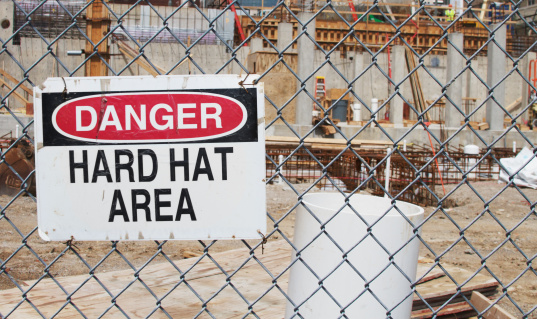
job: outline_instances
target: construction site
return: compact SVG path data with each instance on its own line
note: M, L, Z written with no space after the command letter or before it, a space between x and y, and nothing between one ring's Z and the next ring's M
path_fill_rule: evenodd
M298 144L288 145L289 141L299 142L292 129L301 135L314 129L308 138L318 139L313 144L327 164L349 145L348 138L355 136L367 143L367 164L382 162L388 146L399 145L399 149L393 150L393 162L402 167L390 171L391 179L402 184L392 184L392 194L398 194L414 176L408 158L415 167L420 167L438 152L442 153L429 168L426 182L432 191L443 179L448 183L457 183L472 170L472 180L497 180L499 172L498 160L505 157L512 157L528 143L519 133L534 141L533 123L535 119L530 84L537 83L537 59L531 49L516 65L516 72L503 72L491 66L504 65L508 71L516 58L531 48L536 38L522 22L511 19L502 26L504 33L494 41L505 45L487 44L490 27L511 14L505 5L483 3L480 8L464 15L464 8L454 8L462 16L453 24L444 15L445 5L425 5L425 11L416 11L417 5L395 3L376 7L366 3L335 3L325 8L306 27L316 46L309 40L298 51L300 26L294 16L321 9L317 3L290 3L289 10L242 6L243 15L225 9L226 3L207 3L199 8L185 7L179 11L173 6L138 6L112 1L105 6L89 6L76 28L67 28L72 20L68 13L82 9L86 1L71 1L63 7L51 1L36 8L36 1L21 1L16 8L10 1L3 1L5 16L14 18L13 27L2 30L6 38L13 35L13 30L19 30L7 45L18 57L17 62L3 55L1 70L4 92L11 92L10 110L21 113L19 128L32 120L32 86L43 82L47 77L70 76L140 75L221 73L262 75L267 99L266 115L267 135L274 136L269 149L287 157ZM360 174L369 174L358 165L352 168L343 155L329 173L345 182L349 191L361 184ZM303 165L297 153L286 165L290 175L300 180L320 177L321 166L305 157ZM492 76L490 83L506 77L495 90L494 99L490 98L485 79ZM14 127L19 123L3 122L1 135L15 137ZM24 13L34 9L32 28L24 25ZM409 200L423 205L431 204L434 196L427 191L422 200ZM267 164L268 176L273 173L278 161L275 154ZM97 46L97 56L80 31L84 31ZM475 145L481 150L471 154L464 153L465 145ZM53 39L62 35L53 45L47 46L41 38ZM217 18L213 26L215 32L207 32L211 17ZM122 20L121 28L111 14L107 6ZM167 27L163 32L161 17L168 17ZM404 146L406 159L396 160ZM486 153L486 158L473 168L473 163ZM296 80L295 75L310 78L303 83ZM223 42L237 48L231 54ZM501 54L486 56L489 50L498 50ZM471 68L460 73L466 63L471 60ZM433 136L420 128L425 122ZM440 85L453 81L443 93ZM491 153L484 145L495 142ZM351 147L361 149L361 145L353 141ZM18 63L31 69L24 73ZM297 92L303 84L308 93ZM348 148L345 153L354 158L353 152ZM25 128L32 136L32 126ZM359 18L365 13L369 14L367 19ZM473 59L467 61L461 53ZM500 50L504 47L509 58ZM248 46L240 46L247 39ZM330 52L330 61L324 58Z
M185 1L76 0L70 1L0 0L0 37L4 46L0 54L0 77L2 104L0 111L0 235L5 238L0 255L0 318L49 317L98 316L127 317L238 317L282 318L290 298L286 294L291 256L297 252L292 243L296 211L306 193L338 192L367 194L412 203L424 208L426 219L415 229L421 231L417 279L412 279L412 318L537 318L536 217L537 179L533 161L537 136L537 5L527 0L520 3L479 1L390 2L276 1L264 0L223 1L207 0ZM122 76L199 75L204 74L235 74L258 77L264 88L268 233L261 240L140 242L45 242L37 236L34 131L34 89L48 78ZM165 275L177 268L195 269L187 274L202 296L181 305L192 294ZM235 306L236 295L220 286L232 277L245 304ZM154 309L154 293L146 287L158 287L171 295ZM84 285L97 267L103 281L114 286ZM149 295L148 300L133 302L139 294ZM137 279L141 273L153 275L144 281ZM137 278L131 290L128 283L132 274ZM223 261L215 266L208 258ZM259 256L261 268L251 256ZM32 287L27 298L24 286Z

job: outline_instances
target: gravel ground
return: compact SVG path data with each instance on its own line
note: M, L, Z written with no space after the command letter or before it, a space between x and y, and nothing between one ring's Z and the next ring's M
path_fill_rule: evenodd
M427 219L422 228L422 235L429 247L421 246L420 257L431 259L440 258L441 263L462 268L474 272L492 275L508 288L509 295L524 311L528 311L537 305L537 282L536 267L530 264L537 253L537 216L532 212L526 197L533 203L537 200L537 190L523 189L524 196L512 187L506 189L489 204L486 211L484 201L488 201L503 189L505 185L494 182L482 182L454 189L447 186L447 192L454 191L450 197L456 205L442 212L430 207L425 208ZM120 242L115 245L109 242L76 242L73 250L68 250L64 242L46 242L40 239L36 230L36 206L31 198L21 197L10 203L11 197L4 195L0 197L0 205L6 208L6 217L0 220L0 235L3 241L0 251L0 259L5 260L10 258L7 264L9 275L20 283L41 277L45 266L37 259L36 254L47 264L55 260L49 272L57 277L87 273L89 268L99 265L95 271L102 272L130 267L125 258L135 267L143 265L157 252L158 242L147 241L135 242ZM292 188L301 193L308 189L309 184L281 185L267 185L267 209L271 217L278 222L278 230L267 240L278 240L285 236L292 238L295 220L293 208L298 196ZM201 254L207 245L211 245L210 251L215 252L238 248L248 249L247 245L256 245L259 240L245 241L230 241L206 242L192 241L171 241L162 246L162 251L172 259L183 259ZM520 313L508 298L502 298L500 305L519 318ZM4 273L0 278L0 289L8 289L15 286ZM160 254L152 262L165 261ZM269 230L273 229L274 223L269 219ZM320 192L318 188L312 188L309 192ZM537 318L536 310L529 318ZM102 260L111 251L110 256Z

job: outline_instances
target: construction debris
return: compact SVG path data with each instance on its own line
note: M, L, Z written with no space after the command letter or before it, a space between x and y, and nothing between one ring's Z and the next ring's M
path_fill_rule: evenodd
M510 176L514 176L513 181L516 185L530 188L537 189L537 159L534 158L534 153L525 146L514 158L503 158L499 160L502 166L499 176L499 180L508 183L510 182Z
M26 139L17 140L12 138L2 138L0 141L0 154L3 161L0 165L0 195L3 194L13 196L25 189L31 194L35 196L36 194L35 174L33 172L35 167L34 146Z
M447 265L443 265L442 269L436 267L430 270L430 267L434 267L434 262L427 264L420 263L418 267L418 275L425 272L424 279L428 276L433 276L436 278L424 282L423 278L416 286L417 293L414 295L413 308L411 319L418 319L441 318L468 318L477 315L474 308L480 309L472 302L472 306L467 302L477 293L490 303L493 303L488 298L495 298L500 288L499 283L491 277L480 274L476 275L468 282L459 288L453 280L461 283L472 276L472 273L457 267ZM449 272L449 276L445 275Z

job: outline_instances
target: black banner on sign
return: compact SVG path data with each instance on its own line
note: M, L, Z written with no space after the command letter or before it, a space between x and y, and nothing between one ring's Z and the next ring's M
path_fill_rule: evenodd
M258 142L257 119L257 90L252 88L235 88L233 89L214 89L158 91L88 92L42 93L43 146L50 146L94 145L115 145L138 144L167 144L172 143L177 144L200 143L249 142ZM134 140L122 141L113 141L99 140L98 136L96 141L90 141L78 139L64 134L56 129L53 122L53 115L59 106L74 99L100 95L104 97L116 94L127 94L132 95L137 93L143 94L182 93L192 93L213 94L231 98L241 103L246 108L246 121L240 129L224 136L213 138L198 138L193 141L184 141L178 140L168 141L164 139L157 141ZM102 121L102 113L98 115ZM115 107L123 107L120 105L115 105Z

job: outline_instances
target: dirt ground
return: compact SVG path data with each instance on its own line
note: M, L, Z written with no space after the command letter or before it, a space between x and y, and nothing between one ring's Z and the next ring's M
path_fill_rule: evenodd
M443 211L430 207L425 208L427 218L422 227L422 236L428 247L422 245L420 255L422 259L432 261L438 257L441 263L496 277L507 289L510 298L514 300L523 311L529 311L537 306L537 269L535 262L537 251L537 217L528 200L534 203L537 199L537 190L522 189L524 196L517 189L510 187L500 192L506 185L493 182L481 182L456 188L447 186L446 190L456 205ZM0 290L14 287L12 280L23 286L25 281L39 278L46 268L37 256L46 264L53 263L48 271L55 276L64 276L88 273L89 269L97 266L96 273L141 266L153 256L157 255L151 262L162 262L165 258L157 251L160 243L151 241L110 243L106 242L76 242L73 250L68 250L65 243L44 241L39 238L36 228L36 206L31 198L21 197L12 202L10 196L2 195L0 199L0 206L5 209L5 217L0 220L0 236L2 240L0 259L7 262L7 272L12 279L5 274L0 275ZM278 225L279 229L286 237L292 237L294 226L294 212L292 208L296 203L297 196L289 185L267 185L267 210L275 221L287 215ZM160 248L170 259L183 259L201 254L208 244L211 253L236 248L249 249L245 244L253 245L259 241L236 241L203 242L193 241L169 241ZM517 317L521 317L521 313L508 298L504 296L499 304ZM301 194L308 188L309 184L294 184L293 188ZM284 236L276 231L268 240L278 240ZM537 319L537 309L528 317ZM273 226L274 222L268 220L269 226ZM311 192L321 191L314 187Z

